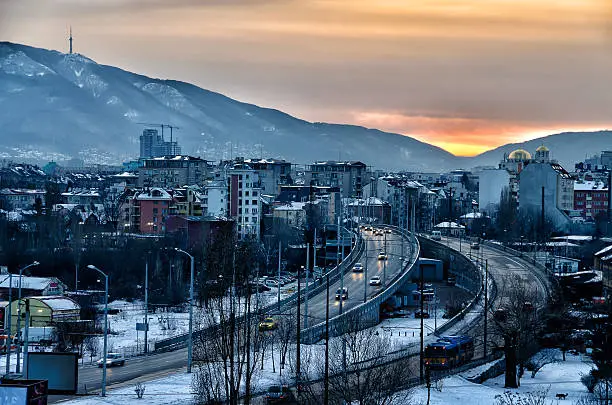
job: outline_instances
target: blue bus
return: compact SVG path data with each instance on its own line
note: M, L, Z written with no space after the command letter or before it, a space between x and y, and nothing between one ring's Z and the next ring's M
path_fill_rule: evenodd
M446 336L439 339L434 343L429 344L426 346L424 355L425 359L425 364L434 369L448 369L467 362L471 360L474 354L474 343L472 338L468 336Z

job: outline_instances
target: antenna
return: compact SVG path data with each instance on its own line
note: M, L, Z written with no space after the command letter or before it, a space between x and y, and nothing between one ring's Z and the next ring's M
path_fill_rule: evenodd
M69 43L69 53L72 54L73 52L73 40L72 31L72 27L70 26Z

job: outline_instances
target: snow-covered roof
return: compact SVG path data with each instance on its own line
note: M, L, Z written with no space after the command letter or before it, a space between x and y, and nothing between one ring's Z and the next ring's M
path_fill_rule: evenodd
M156 187L157 188L152 188L148 190L138 193L136 197L137 200L171 200L171 196L166 190L162 188Z
M77 302L67 297L63 296L37 296L28 298L35 299L45 304L54 311L63 311L80 310L80 307Z
M290 203L276 207L275 206L274 211L299 211L303 210L306 204L307 203L297 202L290 202Z
M463 229L466 227L453 222L444 221L446 222L442 222L434 226L434 228L446 228Z
M132 173L126 171L122 173L114 175L113 177L124 178L136 178L138 177L136 174Z
M554 237L550 239L557 240L565 240L569 241L580 242L590 241L594 238L592 236L582 235L566 235L568 236L564 236Z
M467 219L484 218L488 218L488 216L486 216L486 214L479 212L472 212L461 216L460 218L463 219Z
M24 289L38 290L41 291L48 287L52 283L61 283L58 279L51 277L37 277L25 276L21 275L21 288ZM8 288L11 283L13 288L19 288L19 275L14 275L11 277L5 273L0 280L0 288ZM12 277L12 283L10 280Z
M604 191L608 189L606 184L604 182L598 181L584 181L580 182L575 182L574 185L574 190L577 191Z
M45 190L35 189L15 189L5 188L0 190L0 195L41 195L45 194Z
M375 197L366 197L368 198L360 199L353 199L349 198L343 200L343 203L348 206L359 206L374 205L372 206L381 205L385 205L389 204L385 201L379 198Z

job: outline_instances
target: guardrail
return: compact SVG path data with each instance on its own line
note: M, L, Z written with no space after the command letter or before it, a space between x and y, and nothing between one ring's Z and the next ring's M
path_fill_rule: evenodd
M411 271L417 262L420 254L420 246L418 241L412 234L408 233L401 229L393 226L384 226L393 230L401 236L410 240L411 254L411 258L404 266L403 270L392 280L387 288L369 300L349 310L342 314L329 319L329 331L331 337L340 335L349 330L354 330L355 325L351 325L350 319L368 319L367 315L372 316L374 310L378 319L379 306L394 294L400 286L404 284L410 276ZM325 321L302 331L302 343L314 343L322 338L326 328ZM371 326L366 322L360 322L358 326L362 329Z
M353 264L357 262L365 246L362 238L358 235L344 227L342 231L351 233L354 241L353 247L349 253L341 263L323 275L323 278L329 276L331 281L339 279L340 273L344 274L348 268L352 268ZM183 334L155 342L155 351L159 352L166 351L170 351L186 347L188 334ZM297 292L278 302L272 303L258 310L260 314L266 314L283 311L297 303ZM213 325L193 332L193 337L205 341L208 337L212 338L219 330L219 325ZM325 290L325 284L321 283L321 285L310 288L308 292L309 298L318 294ZM306 290L302 289L300 296L301 301L305 300Z

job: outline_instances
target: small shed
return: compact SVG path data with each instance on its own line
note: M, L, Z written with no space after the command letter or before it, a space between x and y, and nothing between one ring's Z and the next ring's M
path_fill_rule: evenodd
M29 301L30 309L30 326L37 327L50 326L53 322L62 321L72 321L80 319L80 307L78 303L72 299L64 296L37 296L31 297L21 298L21 310L22 316L25 312L26 301ZM11 314L12 330L16 330L17 322L18 304L19 300L15 300L11 302ZM21 327L25 326L23 319L22 320Z

